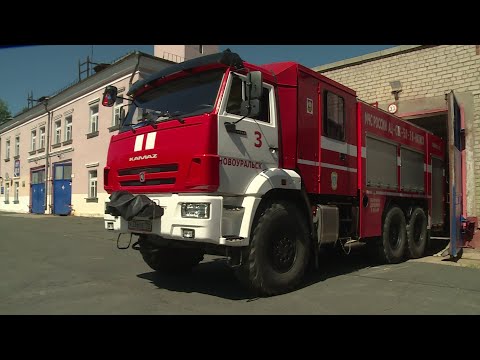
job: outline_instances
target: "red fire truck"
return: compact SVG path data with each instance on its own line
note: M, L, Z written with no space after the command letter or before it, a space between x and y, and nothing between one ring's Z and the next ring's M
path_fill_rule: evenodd
M225 256L241 281L261 295L273 295L293 290L299 286L309 265L317 263L319 248L358 241L374 244L385 262L394 263L423 256L431 230L448 228L447 187L445 165L448 160L444 141L428 131L357 99L355 91L292 61L258 66L243 61L239 55L227 50L174 65L132 85L128 93L131 102L119 132L111 138L104 175L104 188L111 195L105 206L105 227L108 231L138 235L137 247L150 268L162 272L178 272L191 269L208 254ZM117 97L117 88L110 86L105 89L103 106L113 106Z

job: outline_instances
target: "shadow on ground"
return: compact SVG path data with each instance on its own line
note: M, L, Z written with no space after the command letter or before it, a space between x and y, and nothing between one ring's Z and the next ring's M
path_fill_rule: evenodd
M210 261L204 262L200 264L190 273L179 275L171 275L161 274L153 271L137 275L140 278L150 281L159 288L172 291L190 293L195 292L232 300L253 300L258 298L242 286L235 276L234 271L228 267L225 260L221 258L217 258ZM370 249L361 247L357 248L353 248L349 256L340 251L333 250L319 254L319 270L310 270L306 276L301 288L306 287L330 278L354 272L369 267L379 265Z
M161 274L154 271L136 275L140 278L150 281L159 288L177 292L194 293L200 293L231 300L254 300L258 298L242 286L236 278L233 270L229 268L224 259L217 258L200 264L190 273L179 275L171 275ZM375 249L360 244L352 247L348 256L342 249L324 250L319 254L319 270L309 270L301 287L302 288L308 287L331 278L352 273L364 269L381 265ZM434 242L425 255L430 256L445 248L444 242Z
M233 300L243 300L253 298L252 294L241 285L236 278L233 270L229 268L224 259L217 258L210 261L204 262L200 264L189 273L177 275L162 274L154 271L137 275L140 278L149 280L159 288L177 292L194 293L201 293L222 298Z

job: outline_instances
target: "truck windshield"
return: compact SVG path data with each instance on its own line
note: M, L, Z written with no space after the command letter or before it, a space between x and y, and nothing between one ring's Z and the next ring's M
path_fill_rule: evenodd
M122 127L121 131L144 126L153 122L159 122L172 120L212 112L225 69L222 68L196 74L167 82L159 87L147 92L136 98L134 103L130 104L128 113Z

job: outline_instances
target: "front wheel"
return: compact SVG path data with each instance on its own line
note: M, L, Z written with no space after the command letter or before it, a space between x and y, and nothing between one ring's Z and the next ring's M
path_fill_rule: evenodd
M269 205L259 219L254 229L248 250L247 259L237 271L239 279L260 295L272 296L294 290L302 281L309 262L310 250L310 238L307 226L296 206L286 202L276 202Z
M167 247L156 246L145 238L142 235L139 240L139 250L146 264L155 271L167 273L184 273L189 271L203 260L204 256L203 251L199 249Z

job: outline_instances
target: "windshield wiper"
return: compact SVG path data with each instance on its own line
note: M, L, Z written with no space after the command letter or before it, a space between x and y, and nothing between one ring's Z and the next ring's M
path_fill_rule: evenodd
M143 124L147 125L151 125L154 129L157 129L156 120L149 118L148 118L143 121Z
M186 123L185 122L184 118L181 116L180 115L184 114L180 111L175 111L175 112L171 114L167 111L162 115L165 117L159 120L159 118L155 121L157 122L161 122L171 120L176 120L180 122L182 124Z

